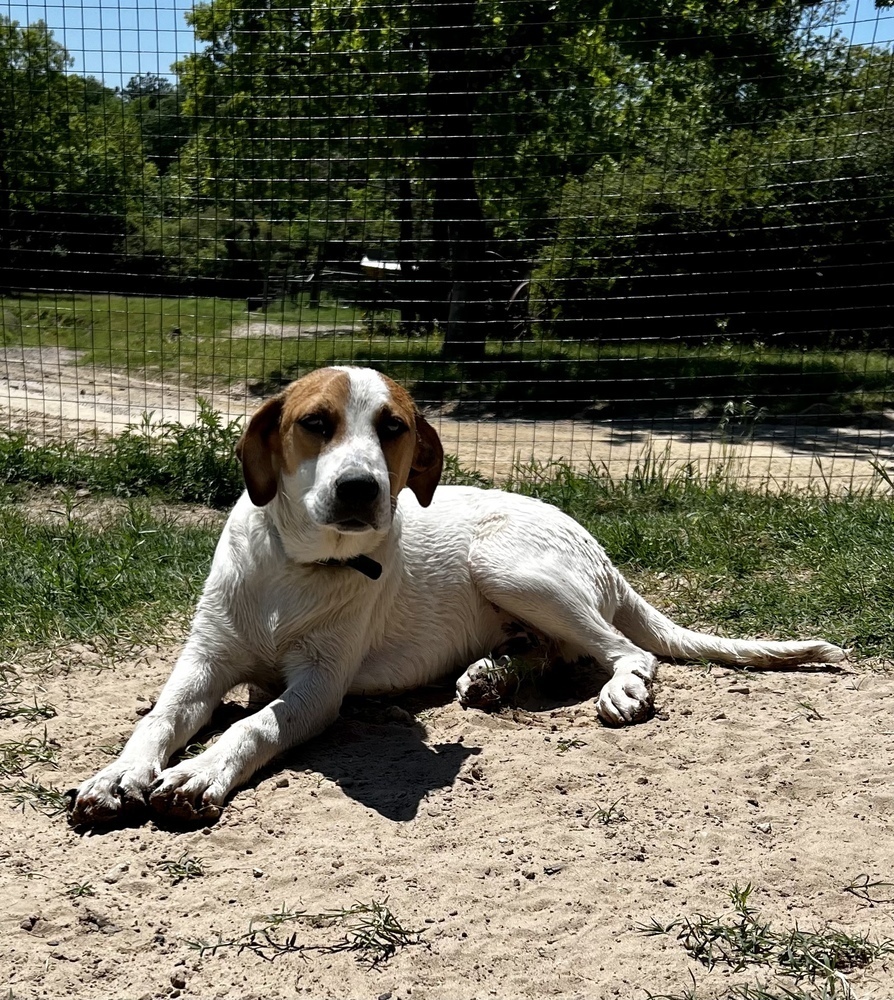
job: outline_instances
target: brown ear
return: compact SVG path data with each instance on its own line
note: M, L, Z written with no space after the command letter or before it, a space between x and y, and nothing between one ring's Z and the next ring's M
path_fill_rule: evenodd
M281 443L279 430L283 401L283 396L276 396L265 402L254 414L236 446L236 453L242 465L244 478L250 498L255 505L261 507L271 502L277 493L281 454Z
M427 508L431 503L443 469L443 448L437 433L425 419L417 412L416 417L416 439L415 450L409 475L407 485L415 494L420 505Z

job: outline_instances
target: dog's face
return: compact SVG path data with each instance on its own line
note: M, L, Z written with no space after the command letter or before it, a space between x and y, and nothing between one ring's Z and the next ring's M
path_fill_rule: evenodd
M418 412L407 392L383 374L363 368L328 368L315 371L287 387L282 394L264 403L251 419L237 447L249 495L257 507L270 503L280 490L293 503L301 505L312 523L345 534L388 530L399 491L408 485L423 506L430 504L442 470L443 451L436 433Z

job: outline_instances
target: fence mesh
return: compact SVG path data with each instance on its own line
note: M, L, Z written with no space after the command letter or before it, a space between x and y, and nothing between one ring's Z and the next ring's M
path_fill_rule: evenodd
M0 21L0 284L3 344L0 425L38 440L76 439L87 447L143 419L189 423L201 417L200 398L230 418L243 414L296 376L328 362L373 365L411 388L463 465L500 478L518 462L561 460L623 476L646 457L704 469L721 463L743 480L866 482L894 455L891 293L894 289L894 9L871 1L713 0L366 2L362 0L215 0L189 9L139 0L135 6L15 5Z

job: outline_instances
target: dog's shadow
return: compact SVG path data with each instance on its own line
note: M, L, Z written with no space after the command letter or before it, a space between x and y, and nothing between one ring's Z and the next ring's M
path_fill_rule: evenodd
M427 710L442 706L451 700L453 692L432 688L391 699L347 698L343 704L339 719L318 737L283 754L254 775L244 786L251 788L272 777L310 771L332 780L351 798L393 821L405 822L415 818L420 804L431 791L453 786L467 758L480 754L482 748L458 742L428 743L426 726L420 718ZM196 741L220 733L234 722L260 708L265 701L252 698L247 702L224 701Z
M362 707L357 716L353 715L352 706L346 706L340 719L319 739L290 753L283 761L290 766L312 769L338 784L346 795L392 821L407 822L416 816L421 802L434 790L452 787L467 759L480 753L482 748L460 742L427 743L424 725L395 721L376 721L370 718L369 706Z
M250 788L274 775L312 770L336 783L348 796L390 820L404 822L414 819L421 803L432 791L453 786L466 760L481 753L481 747L459 742L430 743L424 720L428 711L440 709L455 698L453 686L426 688L392 698L346 698L338 720L319 737L282 755L247 782ZM532 684L529 679L514 691L506 707L515 706L537 714L593 697L606 677L580 663L573 671L567 665L563 676L549 671ZM241 710L225 703L210 724L229 724Z

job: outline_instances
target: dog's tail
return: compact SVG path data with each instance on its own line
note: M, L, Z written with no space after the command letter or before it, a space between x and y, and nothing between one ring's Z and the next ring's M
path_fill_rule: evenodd
M621 602L613 621L614 626L636 645L649 652L671 658L716 660L742 666L767 667L791 667L808 663L834 663L846 658L846 651L823 640L793 641L781 642L726 639L715 635L693 631L679 626L647 602L622 577L621 582Z

